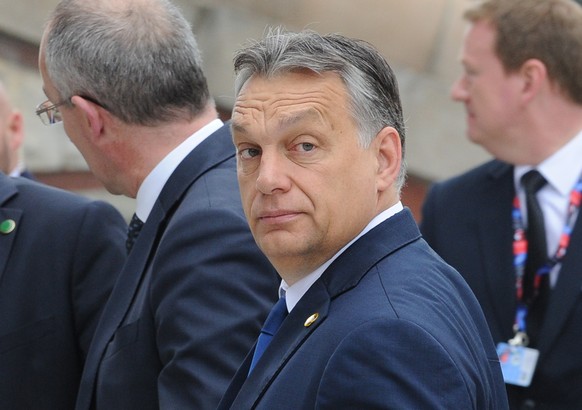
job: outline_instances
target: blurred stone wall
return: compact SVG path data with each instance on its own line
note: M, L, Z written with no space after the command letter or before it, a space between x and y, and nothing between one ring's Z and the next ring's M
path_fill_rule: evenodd
M250 39L260 39L267 25L284 25L291 29L311 28L322 33L337 32L369 41L380 50L394 68L398 76L407 125L407 160L411 177L409 184L421 184L417 201L422 200L422 189L430 181L442 179L463 171L487 159L488 155L480 148L469 143L465 137L464 111L461 105L452 102L449 97L450 86L461 70L457 58L465 24L460 16L470 0L262 0L174 0L188 18L199 41L211 90L219 106L228 114L232 104L232 58L234 51ZM58 0L20 0L16 2L0 0L0 74L16 104L24 113L27 132L24 155L26 162L33 171L43 174L75 173L88 174L86 164L63 132L62 126L44 127L34 115L34 107L44 99L36 64L36 54L45 21ZM123 198L110 198L102 189L87 182L85 189L76 185L74 189L91 196L102 197L120 206L127 215L134 204Z

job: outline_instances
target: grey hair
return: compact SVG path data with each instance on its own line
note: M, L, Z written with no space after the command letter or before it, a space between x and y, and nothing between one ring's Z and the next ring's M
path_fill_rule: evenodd
M211 100L206 79L201 68L201 56L190 26L178 9L167 0L126 0L122 2L74 0L62 0L51 15L47 28L44 51L47 73L63 100L78 95L94 101L126 123L145 125L157 124L177 118L191 119L204 110Z
M397 82L393 71L387 62L372 45L362 40L348 38L338 34L321 35L311 29L295 33L287 31L280 27L269 28L266 35L260 42L255 42L236 52L234 59L235 76L235 93L237 97L246 82L254 75L268 78L282 73L305 69L318 73L331 72L337 73L346 86L351 102L351 113L358 127L361 147L367 148L380 130L387 126L395 128L400 135L403 157L405 144L405 131L403 115ZM404 185L406 174L406 167L404 157L397 183L398 191Z

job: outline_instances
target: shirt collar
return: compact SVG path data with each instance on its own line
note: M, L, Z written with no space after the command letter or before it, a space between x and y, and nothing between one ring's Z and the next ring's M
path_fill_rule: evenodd
M393 206L382 212L372 219L366 227L352 240L342 248L331 258L313 272L309 274L290 286L282 279L279 291L279 297L285 296L288 311L290 312L313 284L324 272L330 264L358 239L375 227L397 213L403 210L403 204L399 201Z
M168 154L163 160L159 162L143 181L138 191L136 198L136 214L142 221L146 221L158 197L167 181L178 166L190 152L194 149L209 136L223 126L223 122L219 119L215 119L197 131L185 140Z
M9 176L13 177L17 177L21 176L25 169L24 164L22 161L19 161L17 165L9 174Z
M563 196L568 196L576 183L582 174L582 161L579 159L582 158L582 130L570 141L551 156L546 159L535 168L541 173L551 186L559 192ZM520 190L520 180L523 175L535 167L525 166L516 166L514 171L516 190ZM563 171L568 170L568 172Z

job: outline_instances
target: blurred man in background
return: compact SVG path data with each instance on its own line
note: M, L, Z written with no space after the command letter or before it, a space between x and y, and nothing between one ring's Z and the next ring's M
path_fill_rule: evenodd
M452 89L452 97L465 105L469 138L492 154L496 159L453 179L434 185L428 194L424 205L421 230L429 243L444 259L460 271L474 291L482 306L501 358L510 404L513 409L582 409L582 356L578 353L582 335L582 220L579 216L582 186L582 20L582 8L571 0L492 0L480 2L464 14L469 23L461 54L464 72Z
M0 374L0 409L74 409L82 370L100 315L125 260L124 244L127 226L121 215L110 205L103 202L95 201L23 178L11 178L0 172Z

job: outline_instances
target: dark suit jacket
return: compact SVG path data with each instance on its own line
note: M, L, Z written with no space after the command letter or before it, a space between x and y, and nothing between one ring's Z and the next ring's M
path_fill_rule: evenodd
M514 195L513 167L498 161L492 161L456 178L434 185L428 195L424 205L421 229L427 241L446 261L459 270L474 291L482 306L495 342L508 341L513 335L512 327L516 310L515 275L513 264L512 239L513 233L511 212ZM528 399L538 403L547 402L557 409L582 408L582 356L579 352L582 341L582 240L582 218L578 218L567 254L562 265L558 281L551 294L544 323L538 334L540 357L531 387L526 389L507 385L512 408L519 408L517 404Z
M21 178L10 178L0 173L0 223L12 219L17 225L11 233L0 231L0 409L72 409L74 406L83 363L101 311L125 259L124 247L126 224L120 214L111 206L102 202L96 202Z
M20 175L20 176L28 179L35 180L35 178L33 174L27 169L24 169Z
M192 151L178 167L165 185L134 246L112 294L91 347L86 367L83 374L77 409L88 409L92 403L99 409L202 409L215 408L235 371L259 333L260 327L277 294L278 276L254 242L242 210L236 175L234 148L228 128L224 126Z
M459 409L505 409L507 405L500 367L485 320L476 300L459 274L441 260L424 242L409 211L404 210L373 229L358 240L339 256L312 286L287 317L250 376L246 378L252 354L248 355L218 408L249 409ZM306 319L316 312L320 316L312 325L306 326Z

